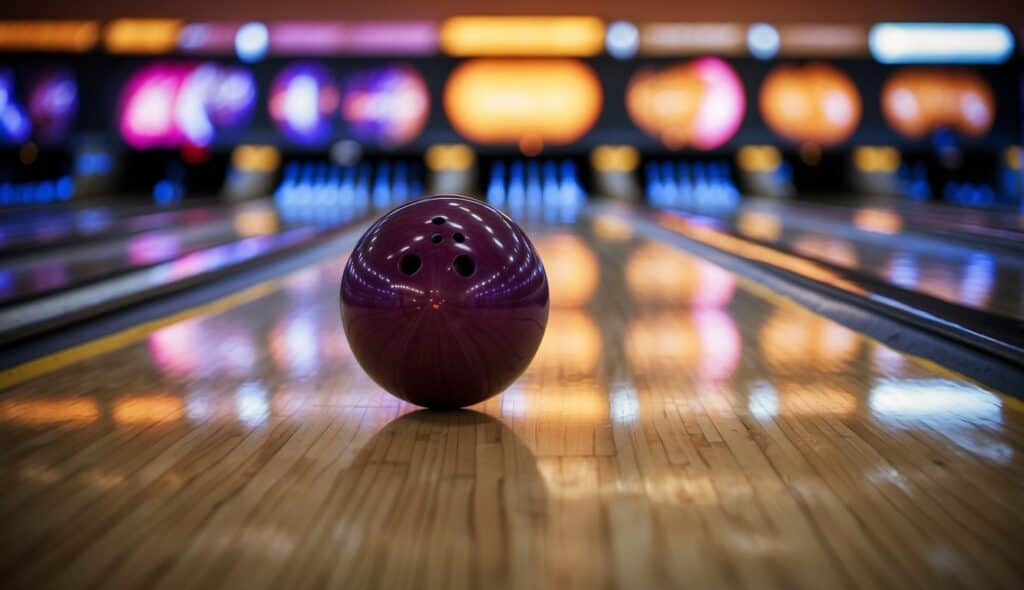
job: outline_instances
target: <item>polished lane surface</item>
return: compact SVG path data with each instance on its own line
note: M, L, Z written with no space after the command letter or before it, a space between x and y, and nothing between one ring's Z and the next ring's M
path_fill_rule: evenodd
M898 215L906 229L942 236L959 235L981 240L997 241L1002 240L1019 241L1024 235L1024 214L1011 210L956 206L938 202L918 202L900 198L874 197L861 197L836 200L804 197L800 200L780 202L773 199L763 198L746 199L743 205L777 207L795 214L855 223L864 211L881 211Z
M282 224L276 211L267 204L257 202L231 208L189 210L163 214L156 229L137 233L113 231L114 235L85 244L74 244L23 254L0 261L0 306L31 300L60 291L178 259L215 247L258 236L272 235L282 230Z
M171 210L161 207L127 204L119 205L56 209L52 207L6 214L0 225L0 256L4 256L88 240L92 242L108 237L164 228L169 226L202 223L228 214L231 210L221 205L196 206Z
M952 236L924 236L907 233L906 218L891 208L863 208L855 211L849 219L828 219L805 210L797 216L802 204L773 205L760 202L750 206L744 205L734 214L712 215L728 224L729 229L742 236L776 246L805 257L859 272L898 287L964 306L1016 319L1024 319L1024 257L1014 253L1002 252L960 241Z
M0 575L5 587L383 587L657 588L679 586L769 588L1020 587L1024 574L1024 518L1018 508L1024 485L1024 413L1019 403L879 344L688 254L641 238L620 221L598 217L592 227L532 233L550 276L553 306L545 339L528 372L505 393L464 413L421 413L382 392L356 366L339 327L337 291L344 259L329 260L257 291L234 307L171 323L122 347L10 386L0 394L0 519Z
M105 241L96 244L69 246L36 255L28 255L4 263L0 268L0 305L13 301L37 297L59 290L80 285L128 271L167 261L190 252L242 238L231 219L222 219L201 224L157 230Z

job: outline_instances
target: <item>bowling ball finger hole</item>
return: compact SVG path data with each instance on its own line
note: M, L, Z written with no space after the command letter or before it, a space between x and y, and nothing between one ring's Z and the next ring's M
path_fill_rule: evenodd
M475 263L471 257L467 255L458 255L453 261L452 265L456 273L464 277L469 277L473 275L476 269Z
M438 216L433 218L432 218L431 222L436 225L440 225L444 223L445 222L445 218Z
M441 234L435 234L431 237L431 241L436 244L442 242L443 238Z
M452 237L454 241L458 243L462 243L465 241L465 237L463 234L459 233L455 233Z
M415 254L407 254L399 261L399 268L402 273L409 276L414 275L420 268L422 264L421 258Z

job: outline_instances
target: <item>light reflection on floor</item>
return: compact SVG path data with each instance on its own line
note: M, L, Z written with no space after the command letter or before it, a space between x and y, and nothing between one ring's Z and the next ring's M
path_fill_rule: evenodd
M313 436L319 429L352 428L351 444L340 457L302 456L310 461L398 469L387 457L408 445L433 444L454 422L479 420L478 431L502 444L476 446L477 459L498 448L510 453L500 465L521 468L506 484L530 490L510 514L543 522L555 536L544 542L572 544L558 567L574 569L593 559L585 523L592 512L625 510L629 516L612 524L626 529L647 510L673 525L667 531L708 534L685 542L708 543L740 559L783 559L795 555L784 519L801 512L793 496L812 500L837 491L827 469L834 464L847 485L836 501L851 499L851 510L877 511L860 486L895 486L917 501L931 481L890 452L902 445L964 467L967 478L985 468L1021 469L1016 436L1024 422L1020 413L990 391L889 348L781 298L764 299L741 278L670 247L647 242L603 221L600 230L546 230L533 237L548 267L553 301L547 333L530 368L505 394L475 407L475 415L422 414L382 392L356 365L339 326L337 287L345 260L334 259L283 278L279 290L225 312L194 318L160 329L141 342L12 388L0 398L0 435L14 447L51 429L72 437L94 430L158 444L173 432L211 436L211 449L283 430ZM5 471L23 496L71 481L111 497L130 492L136 469L98 457L73 468L61 456L42 453L11 464ZM284 552L313 550L296 530L245 524L243 552L263 555L263 546ZM350 511L337 515L336 527L366 532L372 512ZM362 551L386 551L385 536L362 539ZM775 470L779 460L801 466L783 482ZM165 475L177 487L189 470L175 467ZM422 477L451 465L424 462ZM421 493L422 481L412 478L403 490ZM34 524L23 518L16 529L32 533ZM1007 502L1006 486L991 493ZM410 560L430 562L418 552Z
M853 216L854 225L870 233L857 235L831 235L827 225L822 229L815 228L807 221L795 221L769 209L740 209L731 223L737 233L748 238L787 248L808 258L855 270L879 278L902 288L923 293L947 301L1015 318L1024 318L1024 265L1011 256L1003 255L998 257L983 249L958 245L933 236L930 243L919 243L907 238L902 240L903 220L895 211L880 209L859 209ZM878 236L892 234L892 238Z
M583 413L600 416L597 406L611 406L603 413L619 420L636 414L642 404L634 388L622 382L611 388L595 386L607 380L607 347L621 348L628 370L648 377L675 373L679 394L700 383L719 383L731 389L758 416L814 412L816 408L833 407L829 413L845 414L863 403L875 419L927 418L970 423L977 421L1000 423L1001 398L968 383L933 376L909 358L799 307L768 305L737 285L733 274L667 246L643 242L617 230L595 242L601 253L576 234L564 230L538 235L535 240L549 268L553 302L548 333L524 378L506 394L512 403L503 405L524 416L524 407L541 408L591 408ZM191 319L156 330L147 340L145 350L130 350L131 358L145 357L147 370L159 383L188 385L184 404L176 394L121 389L111 405L87 394L51 396L37 389L19 395L18 389L0 402L0 421L32 425L55 424L84 425L108 414L115 422L127 424L181 420L233 419L254 426L276 412L297 412L310 403L321 405L348 404L354 396L385 404L391 401L358 371L337 322L334 283L344 261L337 260L298 272L282 280L283 289L266 300L243 305L261 310L258 314L242 310ZM624 330L609 332L603 309L613 303L622 314ZM554 392L537 381L554 373L577 385ZM624 304L602 295L608 284L624 285L631 301ZM624 267L598 263L607 252L625 252ZM234 383L235 404L220 403L225 383ZM812 368L819 375L817 384L799 378L801 372ZM323 391L322 383L345 384L345 390ZM789 395L804 398L801 404L787 404ZM820 380L833 373L838 386ZM843 393L830 399L828 391Z

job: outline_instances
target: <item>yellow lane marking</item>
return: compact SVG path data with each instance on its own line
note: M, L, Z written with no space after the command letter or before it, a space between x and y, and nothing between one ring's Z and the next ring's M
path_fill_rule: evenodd
M158 318L97 339L86 342L16 366L0 372L0 389L5 389L89 358L122 348L140 340L162 327L194 317L228 310L272 293L279 287L280 278L275 278L213 301L183 310L174 314Z

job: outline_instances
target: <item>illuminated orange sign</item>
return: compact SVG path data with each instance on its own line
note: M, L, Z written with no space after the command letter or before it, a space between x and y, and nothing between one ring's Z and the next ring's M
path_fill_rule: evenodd
M882 110L890 126L905 137L917 139L939 128L951 128L964 135L974 137L983 135L992 127L996 107L992 90L984 79L973 71L957 69L907 68L894 73L886 82L882 91Z
M600 83L592 69L580 61L568 59L548 60L513 60L479 59L465 62L454 70L447 81L444 93L444 105L447 116L458 133L472 141L488 144L568 144L580 138L594 125L602 107L602 93Z
M0 21L0 50L27 51L60 51L83 52L91 50L95 45L99 35L99 25L94 21Z
M626 105L630 116L636 125L671 149L680 149L688 145L701 149L713 149L727 142L739 129L745 110L745 96L739 77L730 65L717 57L704 57L692 61L670 66L662 70L644 68L637 72L629 82L626 93Z
M541 56L594 56L604 49L605 29L604 24L598 17L584 16L458 16L446 20L440 28L440 43L446 53L457 56Z
M104 30L104 42L108 51L112 53L129 53L150 54L167 53L177 48L179 34L183 26L183 21L172 19L118 19L109 23Z
M822 146L835 145L847 139L855 130L861 119L862 107L861 98L855 84L846 73L834 66L821 62L813 62L802 66L782 65L772 70L765 79L760 90L759 106L766 123L778 135L795 142L816 144Z

